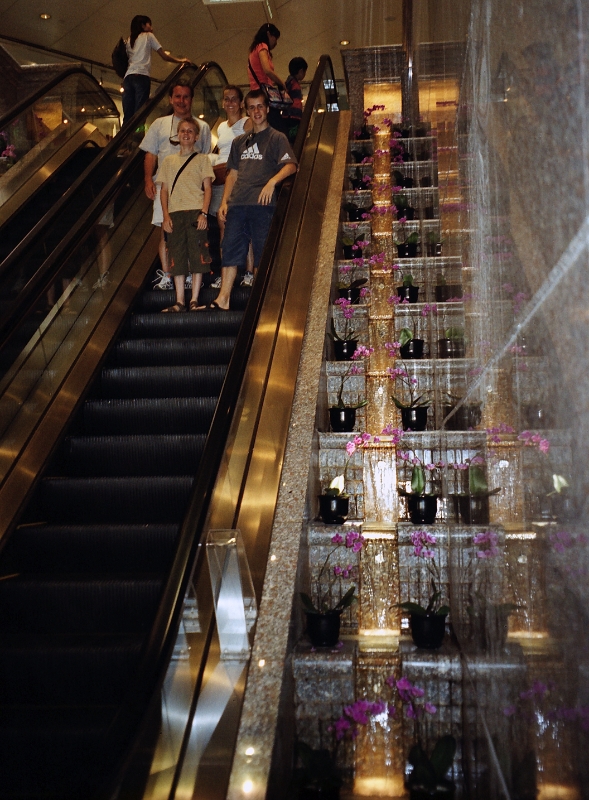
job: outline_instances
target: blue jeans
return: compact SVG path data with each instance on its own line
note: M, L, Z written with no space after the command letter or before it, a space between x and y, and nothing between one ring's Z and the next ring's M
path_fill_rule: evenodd
M231 266L244 269L246 265L249 242L252 242L255 268L259 266L260 261L275 209L274 205L266 206L258 204L254 205L241 205L229 206L222 246L222 266Z
M132 74L125 77L123 83L123 87L124 91L122 99L123 111L123 123L129 120L142 105L148 100L150 91L150 77L145 75Z

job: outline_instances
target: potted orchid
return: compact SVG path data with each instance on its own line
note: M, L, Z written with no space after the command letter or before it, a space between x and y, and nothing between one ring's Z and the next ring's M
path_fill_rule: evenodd
M348 515L349 507L349 496L345 491L347 471L350 460L356 451L371 442L377 443L379 439L367 433L362 433L357 435L346 444L346 452L347 456L343 471L332 480L330 484L319 497L319 516L325 524L343 524Z
M353 578L357 571L356 566L351 564L330 566L330 561L333 555L343 549L354 554L360 553L365 540L356 530L350 530L343 535L338 532L331 537L332 547L326 557L315 582L315 591L316 601L314 602L308 593L301 592L300 596L307 621L307 633L313 646L335 646L339 640L340 618L343 611L356 601L355 592L356 586L352 585L337 602L333 602L333 589L336 582Z
M441 594L439 587L441 583L440 567L436 562L436 554L434 548L437 542L437 537L425 531L414 531L411 535L411 540L415 557L423 561L430 576L431 594L426 607L414 602L408 601L398 604L400 608L409 613L412 638L417 647L428 649L437 649L441 646L445 632L445 621L450 609L448 605L442 605L440 600Z
M397 288L397 295L402 300L411 303L418 303L419 287L413 284L413 275L410 273L405 273L402 277L402 285Z
M457 520L461 519L464 524L485 525L489 523L489 497L501 492L501 487L490 490L487 481L485 468L486 462L484 458L478 454L473 457L465 459L464 462L449 464L451 468L467 473L467 491L460 493L452 494Z
M363 368L356 362L368 357L374 352L374 348L359 345L351 357L352 362L340 377L340 384L337 396L337 404L329 408L330 425L334 432L351 432L354 427L356 419L356 410L365 407L369 401L365 399L353 405L346 404L343 399L343 393L346 382L350 377L364 374Z
M399 452L397 457L401 463L412 467L410 482L408 491L406 486L398 486L398 493L406 499L409 515L413 524L433 524L437 513L437 501L440 493L436 491L426 491L428 485L432 480L434 471L441 469L445 466L443 461L425 463L408 452Z
M438 340L438 357L442 359L461 358L465 358L465 347L464 328L457 326L447 328L444 332L444 337Z
M462 398L450 393L446 393L447 400L442 403L442 415L445 419L444 426L446 430L461 431L465 431L475 429L480 422L482 417L481 402L473 402L465 403Z
M339 296L345 298L354 304L358 302L361 296L361 289L367 284L367 278L356 278L356 270L364 266L364 261L360 256L352 259L352 265L344 264L339 267L339 272L342 277L345 276L348 278L346 283L342 279L338 284L338 292Z
M356 350L358 341L356 337L356 331L352 321L354 318L356 308L350 300L345 298L340 298L335 301L335 305L340 307L344 323L341 334L337 332L335 325L333 315L331 321L331 330L329 334L333 341L336 360L340 361L347 360L351 360L352 356Z
M387 372L390 378L400 382L403 389L403 400L395 395L390 396L396 407L400 410L403 430L424 431L427 426L428 410L430 406L430 391L419 393L417 378L411 377L404 367L388 368ZM394 348L397 343L392 343L390 347ZM393 351L389 350L389 355Z
M398 678L391 674L385 681L386 685L396 692L399 704L405 709L405 718L412 721L414 732L414 743L408 754L409 767L405 783L409 793L410 800L443 799L451 800L454 796L454 783L446 777L454 760L456 749L456 740L449 734L440 736L429 753L424 744L420 721L427 715L434 716L437 712L436 706L426 701L424 689L412 683L406 676ZM333 725L338 741L349 735L354 739L359 734L359 726L369 726L384 718L396 716L396 704L394 697L389 700L379 699L374 702L359 700L343 709L343 714Z
M411 314L412 328L406 326L401 329L399 333L399 340L391 344L385 344L390 356L396 358L398 354L403 359L411 360L422 359L424 351L424 339L416 337L416 316ZM425 303L422 308L419 316L426 318L431 314L437 314L437 305ZM389 299L396 304L398 303L398 296ZM396 352L390 352L392 348Z

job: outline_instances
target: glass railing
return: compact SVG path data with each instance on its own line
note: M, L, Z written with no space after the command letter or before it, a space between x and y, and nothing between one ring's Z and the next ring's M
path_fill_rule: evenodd
M0 119L0 208L61 148L71 139L77 136L85 129L85 138L89 138L93 132L97 132L96 142L103 146L118 133L120 126L118 111L111 99L94 78L80 68L71 68L62 75L55 78ZM0 224L4 222L0 209Z

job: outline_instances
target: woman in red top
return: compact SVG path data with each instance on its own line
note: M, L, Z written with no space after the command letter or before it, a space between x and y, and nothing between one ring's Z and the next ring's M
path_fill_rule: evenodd
M250 89L257 89L265 85L273 85L280 89L285 90L285 85L279 76L275 73L271 53L275 47L280 36L280 32L275 25L268 23L260 27L249 49L248 70ZM279 111L271 108L268 114L268 123L277 130L285 132L286 124Z

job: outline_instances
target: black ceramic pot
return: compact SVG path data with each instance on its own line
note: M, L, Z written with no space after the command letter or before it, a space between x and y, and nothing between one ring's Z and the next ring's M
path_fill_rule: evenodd
M352 249L352 245L344 245L343 243L342 247L343 251L344 259L351 259L355 257L354 255L354 251Z
M429 220L433 220L435 217L435 212L433 204L432 206L425 206L424 209L424 219Z
M417 286L401 286L397 288L397 295L403 300L407 299L409 303L418 303L419 287Z
M351 432L354 428L356 417L356 408L347 408L331 407L329 409L330 425L333 432Z
M446 615L428 614L424 615L412 614L410 616L411 633L414 644L419 648L430 649L437 649L441 646L445 633L445 625Z
M433 524L437 513L437 495L416 495L408 494L406 497L410 519L413 524Z
M475 428L480 423L482 415L480 404L464 404L445 422L445 430L464 431ZM442 414L444 418L452 411L453 406L449 405L442 405Z
M553 427L553 417L552 413L541 405L532 403L522 405L522 418L524 426L529 429L544 429Z
M335 356L337 361L349 361L356 350L358 342L358 340L336 340L334 342L334 348Z
M365 211L361 208L356 208L358 209L348 211L348 217L349 221L353 222L362 221L362 215Z
M400 354L403 359L419 359L423 358L424 344L424 340L416 338L413 338L400 348Z
M409 787L409 800L453 800L455 793L454 785L447 782L443 784L439 784L433 792L428 789L418 786Z
M401 409L402 426L405 431L411 430L414 431L424 431L427 426L427 422L428 406L417 406L419 407L405 408Z
M436 302L446 302L452 298L462 298L463 294L462 286L459 284L446 284L444 285L439 285L435 287L435 296ZM432 245L427 246L437 248L436 244Z
M333 647L338 643L339 637L341 618L341 611L330 611L320 614L306 612L307 634L311 642L314 647Z
M404 177L403 180L403 187L406 188L413 188L414 186L414 179L411 177Z
M346 287L344 288L338 288L338 292L339 298L347 299L354 304L358 302L360 298L360 287Z
M457 520L461 520L464 524L473 525L484 525L489 524L489 499L487 495L453 495L456 515Z
M429 174L425 176L421 177L419 183L421 188L427 188L432 186L432 178Z
M349 510L349 496L323 494L319 496L319 515L323 522L327 524L343 524L347 517Z
M438 340L438 357L442 359L465 358L465 344L464 339L453 339L443 338Z

